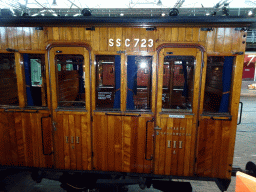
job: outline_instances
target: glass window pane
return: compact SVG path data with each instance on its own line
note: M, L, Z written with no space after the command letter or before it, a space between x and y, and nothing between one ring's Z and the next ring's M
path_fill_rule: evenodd
M84 59L82 55L56 55L56 61L58 72L58 106L61 107L74 107L85 108L85 86L84 81L85 77L84 70Z
M221 113L225 112L229 112L229 107L231 82L234 57L215 56L211 56L207 58L207 63L206 82L205 86L204 105L204 112Z
M45 56L44 55L30 54L23 54L24 68L25 72L26 90L27 102L27 106L47 106L47 88L46 81L45 64L44 60Z
M164 59L163 73L163 77L162 100L162 106L163 110L168 109L184 111L192 111L192 103L194 74L195 58L191 56L166 56Z
M119 55L113 56L115 55L100 55L96 56L96 108L98 109L119 110L120 108L120 86L121 62L121 58Z
M0 54L0 105L12 105L17 106L19 105L18 96L17 81L16 74L15 63L14 54Z
M150 56L128 56L127 59L127 104L126 106L127 110L150 110L151 108L151 93L152 85L151 87L152 77L152 57Z

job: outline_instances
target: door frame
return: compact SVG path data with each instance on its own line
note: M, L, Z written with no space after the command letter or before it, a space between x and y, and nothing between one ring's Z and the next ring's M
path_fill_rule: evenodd
M63 144L68 143L72 144L72 138L69 138L70 142L65 142L63 137L64 133L60 136L58 130L63 130L63 125L57 123L57 112L64 115L68 115L73 113L74 117L76 115L85 116L83 121L87 121L89 134L91 138L91 96L90 92L91 88L91 84L90 80L91 76L90 72L91 68L91 48L88 44L82 43L77 43L71 42L73 43L52 43L47 46L48 61L49 79L49 86L50 98L49 103L51 103L52 120L53 134L54 146L53 144L54 154L54 167L57 168L65 169L65 165L61 165L64 161L64 154L59 155L60 150L62 147L62 152L65 148ZM84 81L85 85L85 108L81 109L77 108L73 109L63 108L59 108L58 105L57 77L56 69L58 68L55 64L55 55L56 54L52 55L52 50L56 48L65 49L69 48L71 49L82 48L81 52L84 59L84 67L85 77ZM83 170L91 170L92 166L92 152L91 154L92 148L91 141L87 141L88 149L87 157L88 161L86 165L81 168ZM82 129L81 131L81 139L73 138L74 142L73 143L80 143L83 138ZM65 50L66 52L60 54L77 54L73 49L72 52ZM72 169L72 165L67 169ZM62 143L58 146L58 142ZM82 144L82 149L84 146Z
M157 57L156 80L156 93L155 91L156 97L155 104L156 108L155 117L155 131L154 135L157 136L158 128L160 125L160 115L164 116L164 114L167 118L171 117L169 115L184 115L184 118L193 118L193 129L196 129L190 134L193 135L191 142L195 147L191 153L190 161L192 165L189 170L184 176L193 176L195 169L195 162L197 145L196 138L197 140L197 135L200 110L201 94L202 87L201 86L203 75L203 71L206 69L204 64L207 58L205 49L202 45L198 44L185 44L183 43L179 44L173 43L163 44L157 47ZM194 77L195 78L199 79L197 84L194 83L193 99L192 112L180 112L170 111L160 114L162 111L162 90L162 86L159 81L162 79L158 76L162 74L162 70L159 68L163 55L160 55L161 51L165 49L191 49L191 48L196 50L196 60L197 62L195 66ZM158 163L156 147L160 144L157 143L157 139L155 136L154 151L154 173L159 174L157 163ZM166 128L166 132L161 134L168 134ZM195 94L195 90L199 94L197 95ZM168 174L166 173L160 173L163 174ZM193 158L193 163L192 161Z

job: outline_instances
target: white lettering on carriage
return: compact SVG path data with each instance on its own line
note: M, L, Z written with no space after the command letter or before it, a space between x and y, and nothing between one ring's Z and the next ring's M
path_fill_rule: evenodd
M153 39L140 39L142 40L138 39L133 39L133 46L135 47L139 46L144 48L149 47L153 47L154 43ZM111 47L115 46L120 47L122 44L122 40L117 38L115 42L114 39L109 39L109 46ZM125 39L124 43L126 48L131 46L131 40L129 39Z

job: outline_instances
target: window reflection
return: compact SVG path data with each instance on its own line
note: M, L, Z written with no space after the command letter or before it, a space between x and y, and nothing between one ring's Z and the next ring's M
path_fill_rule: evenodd
M41 54L37 55L38 54L23 54L23 58L25 74L26 87L27 105L28 106L47 106L47 91L46 80L45 65L44 58L45 56Z
M151 108L151 93L152 85L151 87L152 75L152 57L150 56L128 56L127 59L127 104L126 106L127 110L150 110Z
M84 81L85 77L84 70L84 59L82 55L56 55L56 60L58 72L58 106L61 107L85 107L85 86Z
M100 55L96 56L96 108L98 109L119 110L120 108L120 85L121 61L121 57L118 55Z
M229 112L230 91L233 66L233 58L235 57L229 56L230 57L218 56L210 56L207 60L206 84L205 86L204 105L204 112L211 112L218 113Z
M0 105L15 105L15 106L19 105L18 96L17 81L16 74L15 63L14 54L0 54Z
M167 109L192 111L192 105L193 85L194 67L195 61L194 57L190 56L167 56L164 58L163 75L163 79L162 102L162 108Z

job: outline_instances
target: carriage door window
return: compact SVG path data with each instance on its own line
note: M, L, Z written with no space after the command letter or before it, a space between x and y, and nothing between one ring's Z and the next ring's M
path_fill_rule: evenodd
M231 87L231 83L233 64L234 57L230 56L229 57L219 56L211 56L207 58L206 86L205 84L204 106L203 109L204 112L217 113L225 113L229 112L230 91Z
M192 111L192 101L193 89L193 85L195 58L191 56L166 56L164 59L163 76L163 80L162 101L162 105L163 111L166 110L189 111Z
M62 54L60 55L56 55L55 59L57 64L58 74L57 80L58 82L58 89L57 87L58 95L58 107L62 107L85 108L85 87L84 80L85 76L84 71L84 57L81 55L66 55Z
M47 106L47 94L46 89L47 91L46 81L45 64L44 60L44 55L24 54L23 53L23 58L25 74L26 87L27 105L28 106Z
M150 56L128 56L127 59L127 101L126 106L127 110L150 110L151 108L151 92L152 70L152 57Z
M121 65L121 58L119 55L113 56L115 55L99 55L97 56L96 57L96 109L121 110L120 109L120 89L121 81L120 83Z
M17 80L16 76L15 63L14 54L0 54L0 105L9 105L18 106L19 104L18 97Z

